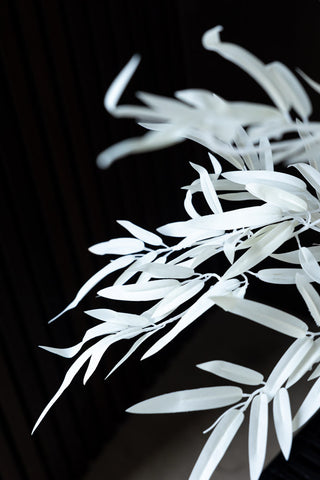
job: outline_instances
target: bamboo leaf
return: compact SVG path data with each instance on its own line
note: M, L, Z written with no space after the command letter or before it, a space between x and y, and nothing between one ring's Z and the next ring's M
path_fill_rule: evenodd
M293 420L293 431L295 431L302 426L317 412L320 407L320 377L315 383L308 393Z
M133 406L126 410L129 413L148 414L167 413L188 412L219 408L233 404L241 400L243 393L241 388L232 386L222 386L220 387L207 387L180 391L161 395L141 402Z
M290 401L288 392L286 388L281 388L276 394L273 401L273 413L274 423L278 441L282 452L286 460L288 460L290 453L292 442L292 422Z
M299 260L302 267L306 274L313 280L318 283L320 283L320 267L316 259L312 253L309 248L303 247L301 247L299 251Z
M305 200L294 194L273 186L256 183L247 183L246 186L247 191L251 193L252 195L280 208L285 211L304 212L308 210L308 206Z
M130 238L120 238L114 239L96 244L89 248L89 252L99 255L113 254L120 255L124 255L139 252L144 249L144 243L140 240L128 237Z
M208 173L206 169L203 167L193 163L190 165L199 173L200 177L200 182L203 193L206 200L213 213L222 213L222 208L219 200Z
M253 399L250 412L249 429L249 456L250 478L252 480L258 480L262 471L265 459L268 427L268 401L267 396L263 393L261 393Z
M203 363L197 365L198 368L235 382L244 384L249 385L258 385L262 383L263 379L263 375L256 371L236 364L224 361L212 361Z
M85 297L90 290L94 287L104 278L108 275L114 272L127 266L135 260L135 256L124 256L126 257L121 257L111 262L100 270L95 274L81 287L73 301L59 314L50 320L49 323L54 321L67 311L76 307L81 300Z
M222 277L224 279L235 277L249 270L266 258L290 238L291 238L294 230L294 222L288 221L276 225L263 235L257 238L255 242L250 249L245 252L236 262L232 264Z
M306 304L310 313L312 316L317 326L320 326L320 297L315 289L308 281L304 274L298 273L296 275L296 283L298 290Z
M303 176L307 181L316 191L316 192L320 193L320 172L310 165L306 163L299 163L293 165Z
M256 273L257 277L262 281L269 283L276 284L296 284L296 275L302 273L303 271L302 269L292 268L275 268L273 269L264 269L260 270ZM305 275L302 276L306 279Z
M111 299L133 301L145 301L154 300L162 298L174 288L178 286L179 282L176 280L154 280L152 281L140 284L116 285L102 289L98 293L98 295Z
M278 309L253 301L241 298L238 298L231 295L226 295L224 296L213 296L212 299L215 303L226 311L242 316L248 319L272 329L284 334L297 338L305 337L308 327L306 324L296 317Z
M189 480L209 480L239 429L244 419L244 413L235 409L230 409L222 418L211 434L204 447L195 465L189 478Z
M194 275L195 271L191 268L188 268L184 266L176 265L163 264L153 263L147 263L149 264L144 264L137 267L137 271L145 272L150 274L154 278L172 278L181 279L188 278Z
M294 264L300 264L299 255L300 250L298 249L293 251L277 254L272 254L271 257L278 260L289 263ZM320 261L320 246L316 245L316 246L307 247L314 257L315 257L316 261Z
M266 185L274 186L276 185L280 187L281 183L283 189L289 189L293 191L301 190L302 191L306 190L306 186L305 182L294 176L285 173L273 171L259 170L254 171L232 171L224 173L223 176L228 180L235 183L239 183L243 185L246 185L250 183L260 183Z
M158 246L163 245L163 241L162 240L159 236L140 227L129 221L125 220L118 220L117 222L134 236L143 242L151 245Z
M296 340L288 349L285 353L280 359L275 366L266 382L264 389L264 391L270 399L273 398L276 393L282 386L290 376L297 367L301 361L312 347L313 343L310 337L304 337Z
M88 310L84 312L88 315L94 318L104 322L111 322L115 324L130 326L145 326L149 323L148 318L142 315L130 314L122 312L118 312L110 309L91 309L93 310Z
M320 361L320 339L318 339L313 342L313 345L294 370L288 379L286 384L286 388L289 388L300 380L307 371L311 369L314 364Z

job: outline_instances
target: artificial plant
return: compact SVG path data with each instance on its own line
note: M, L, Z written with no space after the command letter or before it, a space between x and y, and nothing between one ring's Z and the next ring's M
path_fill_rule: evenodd
M190 138L209 150L210 173L205 167L191 163L198 177L185 188L185 209L189 219L161 226L156 235L126 220L118 222L131 236L105 241L88 249L96 255L111 255L113 259L82 286L74 299L54 320L67 311L76 307L86 294L111 273L120 272L113 284L96 292L99 296L120 301L154 301L154 305L138 315L106 308L94 309L84 312L99 322L87 331L79 343L69 348L42 347L50 352L69 358L76 357L57 392L39 417L35 429L81 368L85 364L84 384L90 378L108 348L121 339L134 339L129 349L109 373L107 378L155 333L160 332L157 339L143 354L143 359L157 353L209 309L219 308L274 330L292 338L292 343L265 380L262 373L228 361L227 354L225 359L214 359L196 366L238 385L215 386L168 393L140 402L127 410L133 413L171 413L226 407L225 411L207 430L210 435L190 475L189 480L209 480L247 414L249 418L249 463L251 480L258 480L264 465L268 427L268 404L272 402L274 423L279 444L285 458L289 457L293 432L306 423L320 407L320 299L317 289L320 282L320 245L306 240L305 232L314 231L315 242L320 229L320 190L319 123L308 121L312 110L310 99L297 77L283 63L275 62L265 65L253 55L239 46L221 41L219 25L203 35L203 47L218 53L250 74L268 94L274 106L245 102L230 102L206 90L194 89L177 91L174 99L139 92L138 97L144 105L119 105L120 98L139 62L139 57L135 55L112 83L105 97L105 107L114 117L133 117L148 131L144 136L125 140L109 148L98 156L98 165L104 169L117 159L129 154L163 148ZM293 315L245 297L252 276L262 282L295 287L307 306L310 319L308 324ZM308 380L316 380L292 419L289 389L310 370ZM202 269L206 261L220 255L225 256L230 264L222 275ZM212 213L203 215L193 206L193 195L203 195ZM320 86L303 73L299 72L306 82L320 94ZM274 263L274 268L259 269L259 264L269 257ZM279 162L291 168L285 172L276 170ZM290 239L297 245L293 250L285 246ZM166 244L163 237L177 239ZM250 389L248 394L239 384Z

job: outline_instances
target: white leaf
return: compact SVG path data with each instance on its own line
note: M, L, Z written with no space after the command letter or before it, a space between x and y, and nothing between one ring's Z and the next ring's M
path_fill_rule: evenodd
M313 188L319 193L320 193L320 172L318 171L313 167L312 166L305 163L298 163L300 164L295 164L293 165L304 177Z
M276 393L282 386L290 376L311 348L312 348L313 343L310 337L304 337L296 340L287 350L277 363L266 382L264 389L265 393L267 394L269 399L273 398Z
M263 200L280 208L285 211L302 212L306 211L308 207L307 203L301 198L291 193L286 191L279 188L268 185L264 185L260 183L247 183L246 186L247 191L253 195Z
M260 373L249 368L244 367L236 364L224 361L219 361L211 361L196 365L197 367L201 369L232 381L248 385L258 385L262 383L263 379L263 375Z
M118 103L125 89L133 75L141 59L139 55L134 55L131 59L118 75L112 83L107 92L104 99L104 104L107 111L113 114L115 111Z
M309 248L303 247L301 247L299 251L299 260L302 267L306 274L313 280L318 283L320 283L320 267L316 259L312 253Z
M227 295L223 296L213 296L212 299L215 303L226 311L242 316L248 319L272 329L295 338L305 337L308 328L306 324L296 317L280 310L257 302L245 299L235 297L231 295Z
M119 224L132 234L134 236L143 242L147 243L148 244L157 246L162 245L163 245L163 242L161 238L157 235L145 229L140 227L129 221L125 220L117 220L118 225Z
M111 254L124 255L139 252L144 249L144 243L140 240L128 237L130 238L120 238L114 239L104 242L99 243L89 247L89 252L99 255Z
M259 144L260 155L259 155L261 166L261 170L266 170L273 171L274 169L274 165L272 155L272 151L269 140L267 137L261 137Z
M157 251L150 251L139 258L128 267L117 279L114 283L114 285L123 285L129 280L136 274L136 270L135 270L137 267L146 263L152 262L157 256Z
M81 287L73 301L59 314L50 320L49 323L53 322L55 320L67 311L71 309L76 307L78 304L92 288L104 278L111 273L115 271L123 268L127 266L135 260L135 256L124 256L126 257L121 257L111 262L100 270L95 274Z
M282 111L287 112L287 105L278 89L274 84L274 83L266 74L266 69L264 64L255 56L243 48L237 45L231 43L221 42L219 33L222 29L221 25L207 31L202 38L202 44L206 49L215 51L244 70L260 84L273 101Z
M143 356L141 360L145 359L153 355L159 351L163 348L172 340L183 330L198 318L206 311L214 305L214 301L208 297L208 290L195 302L181 318L174 327L157 341Z
M104 322L111 322L115 324L125 325L130 326L146 326L149 322L147 318L142 315L130 314L122 312L118 312L113 310L102 308L104 309L96 309L88 310L83 312L94 318L100 320Z
M219 408L233 404L241 400L243 393L241 388L232 386L223 386L219 387L207 387L180 391L161 395L141 402L125 410L130 413L147 414L185 412L196 411Z
M256 171L232 171L224 173L223 176L227 179L235 183L245 185L249 183L261 183L265 185L276 186L274 185L280 186L282 183L284 189L289 188L295 191L299 190L303 191L306 190L306 184L300 179L294 176L285 173L272 171L265 171L258 170Z
M302 359L290 376L286 384L286 388L289 388L299 380L301 379L306 372L312 368L312 366L320 360L320 339L316 339L318 340L314 341L312 347Z
M312 106L310 100L301 84L289 69L283 64L279 62L273 62L265 66L276 86L286 100L287 101L288 109L292 108L304 119L308 118L312 111Z
M158 299L162 298L171 291L171 290L179 285L179 282L175 280L156 280L140 284L116 285L102 289L97 294L106 298L118 300L137 301L146 301Z
M320 363L315 369L313 373L309 376L308 381L310 381L315 379L319 377L320 375Z
M276 222L282 219L282 213L280 209L274 206L268 205L244 208L213 215L206 215L199 218L195 218L184 222L176 222L165 225L157 229L162 234L175 237L183 237L200 231L199 240L201 233L205 239L210 235L223 233L226 229L231 230L244 227L255 227Z
M186 211L191 218L196 218L200 216L196 210L195 209L192 203L192 194L190 190L187 190L184 203L184 207Z
M152 319L156 319L168 313L173 311L201 291L205 284L205 282L197 279L194 279L184 285L179 286L173 290L161 300L152 315Z
M222 168L220 163L216 158L214 155L209 152L208 154L212 164L216 177L218 178L222 172Z
M227 450L230 444L240 427L244 419L244 413L235 409L230 409L222 418L211 434L204 447L195 465L189 478L189 480L209 480L214 471Z
M271 257L284 262L295 264L300 264L299 255L299 249L293 251L277 254L272 254ZM309 250L313 255L317 261L320 261L320 246L317 245L315 246L308 247Z
M300 274L304 271L302 269L292 268L275 268L273 269L263 269L257 272L257 276L260 280L268 283L279 284L296 284L296 274ZM306 277L303 275L304 279Z
M293 420L293 431L295 431L302 426L317 412L320 407L320 377L310 390L299 409Z
M286 221L276 225L266 233L257 238L255 242L250 249L241 256L224 274L222 278L226 279L237 276L249 270L266 258L290 238L291 238L294 230L294 223L291 221Z
M200 177L200 182L203 193L206 200L213 213L222 213L222 209L217 195L209 176L207 170L203 167L193 163L190 163L193 168L199 173Z
M316 290L308 281L304 274L298 273L296 275L296 283L298 290L305 302L317 326L320 326L320 297Z
M261 393L253 399L250 412L249 429L249 456L250 480L258 480L262 471L265 459L268 427L268 401L267 396L263 393Z
M320 84L312 79L307 75L300 69L297 69L298 72L301 76L311 87L312 88L318 93L320 93Z
M292 422L290 401L287 389L285 388L281 388L276 394L273 401L273 413L274 423L278 441L282 452L286 460L288 460L290 453L292 442Z
M63 348L56 348L47 346L39 345L39 347L51 353L67 358L71 358L77 354L81 349L83 345L83 341L71 347Z
M149 264L144 264L138 267L137 266L137 271L148 272L152 277L157 278L177 278L175 279L182 278L180 279L187 278L193 276L195 272L192 268L188 268L184 266L176 265L163 264L153 263L147 263Z
M231 201L239 201L256 200L256 197L251 194L252 193L246 192L237 192L239 193L234 193L220 194L219 197L221 199Z

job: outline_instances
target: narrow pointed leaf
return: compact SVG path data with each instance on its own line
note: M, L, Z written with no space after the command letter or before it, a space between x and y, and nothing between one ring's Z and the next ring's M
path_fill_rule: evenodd
M243 393L241 388L232 386L224 386L220 387L207 387L180 391L161 395L141 402L125 410L130 413L147 414L185 412L196 411L219 408L236 403L241 400Z
M215 174L217 177L218 178L222 172L222 168L220 163L214 155L209 152L208 154L214 170Z
M266 170L273 171L274 169L274 165L272 155L272 151L269 140L267 137L261 137L259 144L260 155L259 155L261 166L261 170Z
M122 226L134 236L143 242L152 245L158 246L163 245L163 241L162 240L159 236L140 227L129 221L125 220L118 220L117 223L118 223Z
M157 256L157 251L150 251L141 257L136 260L125 270L122 273L117 279L114 283L113 285L122 285L129 281L136 273L136 269L137 267L146 263L149 263L155 260Z
M158 299L162 298L171 291L171 290L179 285L179 282L175 280L156 280L140 284L119 285L108 287L99 291L97 294L106 298L118 300L137 301L146 301Z
M212 299L217 305L227 311L241 316L279 332L296 338L305 337L308 327L306 324L296 317L278 309L253 301L241 298L238 298L231 295L226 295L224 296L213 296Z
M153 263L148 263L150 264L145 264L138 267L136 271L140 271L148 273L154 278L174 278L179 279L188 278L194 275L195 271L191 268L188 268L184 266L177 265L173 265Z
M264 171L258 170L256 171L233 171L224 173L223 176L227 179L235 183L239 183L243 185L250 183L260 183L272 186L276 184L283 184L285 189L285 185L293 190L299 190L303 191L306 190L306 186L305 182L294 176L285 173L272 171Z
M273 398L276 393L282 386L290 376L311 348L312 348L313 342L308 336L304 338L300 338L294 342L280 359L272 371L269 377L266 382L264 390L270 399Z
M187 189L186 197L185 195L184 207L186 211L191 218L197 218L201 216L198 213L195 209L192 202L192 194L189 189L188 191Z
M258 385L262 383L263 379L263 375L256 371L239 365L224 361L217 361L219 360L202 363L196 366L201 369L232 381L248 385Z
M142 315L130 314L122 312L118 312L110 309L94 309L83 312L94 318L100 320L104 322L111 322L116 324L118 323L122 325L133 326L145 326L149 323L147 318Z
M195 279L183 285L180 285L163 298L157 307L152 315L153 320L154 319L174 310L187 301L196 295L201 291L205 284L205 282L200 280Z
M222 208L219 200L208 173L204 167L191 163L191 166L199 173L200 177L200 182L203 193L206 200L213 213L222 213Z
M284 262L295 264L300 264L299 255L299 249L293 251L277 254L272 254L271 257ZM320 246L316 245L316 246L307 247L314 257L315 257L316 261L320 261Z
M51 353L67 358L71 358L77 354L81 349L83 345L83 341L71 347L63 348L57 348L46 346L39 345L39 347Z
M89 252L99 255L111 254L124 255L139 252L144 249L144 243L140 240L128 237L130 238L122 238L114 239L96 244L89 248Z
M313 373L309 376L308 381L310 381L315 379L319 377L320 375L320 363L315 369Z
M303 175L303 176L314 189L319 193L320 193L320 172L310 165L306 163L300 163L292 165Z
M313 280L318 283L320 283L320 267L316 259L312 253L309 248L303 247L301 247L299 251L299 260L302 267L306 274Z
M305 356L302 359L290 376L286 384L286 388L289 388L302 378L305 373L312 368L312 366L320 360L320 338L314 341L312 346Z
M256 183L247 183L246 186L247 191L253 195L263 200L280 208L285 211L302 212L306 211L309 208L305 200L291 193L281 189L273 186Z
M222 194L218 195L219 198L224 200L233 201L239 201L256 200L256 197L250 193L248 192L240 192L236 193L232 193Z
M294 229L294 225L292 221L288 221L275 225L272 229L257 239L250 249L241 256L225 273L222 278L225 279L235 277L249 270L266 258L284 243L292 236Z
M307 306L309 311L313 318L317 326L320 326L320 297L315 289L308 281L304 274L298 273L296 275L296 283L298 290L305 302Z
M302 426L317 412L320 407L320 377L310 390L299 409L293 420L293 431L295 431Z
M277 284L296 284L296 275L301 274L305 279L306 277L302 274L303 270L295 268L276 268L272 269L263 269L258 271L256 275L260 280L268 283Z
M189 478L189 480L209 480L239 429L244 419L244 413L235 409L230 409L222 418L211 434L204 447L195 465Z
M262 471L265 459L268 427L268 401L267 396L263 393L261 393L253 399L250 412L249 431L249 456L250 480L258 480Z
M126 257L121 257L111 262L100 270L95 274L81 287L73 301L59 314L55 317L50 320L49 323L54 321L67 311L76 307L81 300L85 297L90 290L94 287L104 278L108 275L114 272L127 266L135 260L135 256L124 256Z
M286 388L281 388L276 394L273 401L273 413L274 423L278 441L282 452L286 460L288 460L290 453L292 442L292 422L290 401L288 392Z
M214 305L214 301L208 297L208 292L206 292L190 307L186 314L184 314L174 327L167 333L163 336L143 355L142 360L147 358L153 355L159 351L163 348L172 340L183 330L201 316L205 312L209 309Z

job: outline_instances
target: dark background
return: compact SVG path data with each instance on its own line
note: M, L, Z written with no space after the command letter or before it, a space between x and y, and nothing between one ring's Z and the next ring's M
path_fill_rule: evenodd
M175 90L190 88L207 88L228 99L268 102L268 98L248 76L215 54L201 49L201 35L209 28L221 23L224 27L223 38L248 48L265 62L280 60L291 68L299 67L319 82L320 4L316 0L287 2L196 1L64 0L1 0L1 108L3 120L1 146L1 317L0 473L0 479L65 479L80 478L105 441L111 438L123 416L123 410L139 398L143 389L181 347L181 342L156 358L142 364L136 358L107 382L102 382L106 369L112 366L123 350L123 346L115 346L105 362L84 389L79 378L57 403L34 436L30 437L32 427L42 409L56 390L66 370L68 362L38 349L36 345L69 346L79 341L88 323L81 308L48 326L47 321L65 306L84 282L105 263L87 252L87 246L126 233L115 223L116 219L128 219L148 229L185 217L181 188L195 177L188 164L190 160L206 165L207 155L202 147L186 143L160 152L148 153L119 161L106 171L99 171L95 164L96 154L117 141L143 132L132 120L114 120L103 109L103 97L108 86L133 53L141 53L142 61L122 101L138 104L133 92L140 90L171 96ZM316 118L320 100L313 94ZM94 304L93 295L83 302L83 306ZM194 351L194 363L201 360Z

